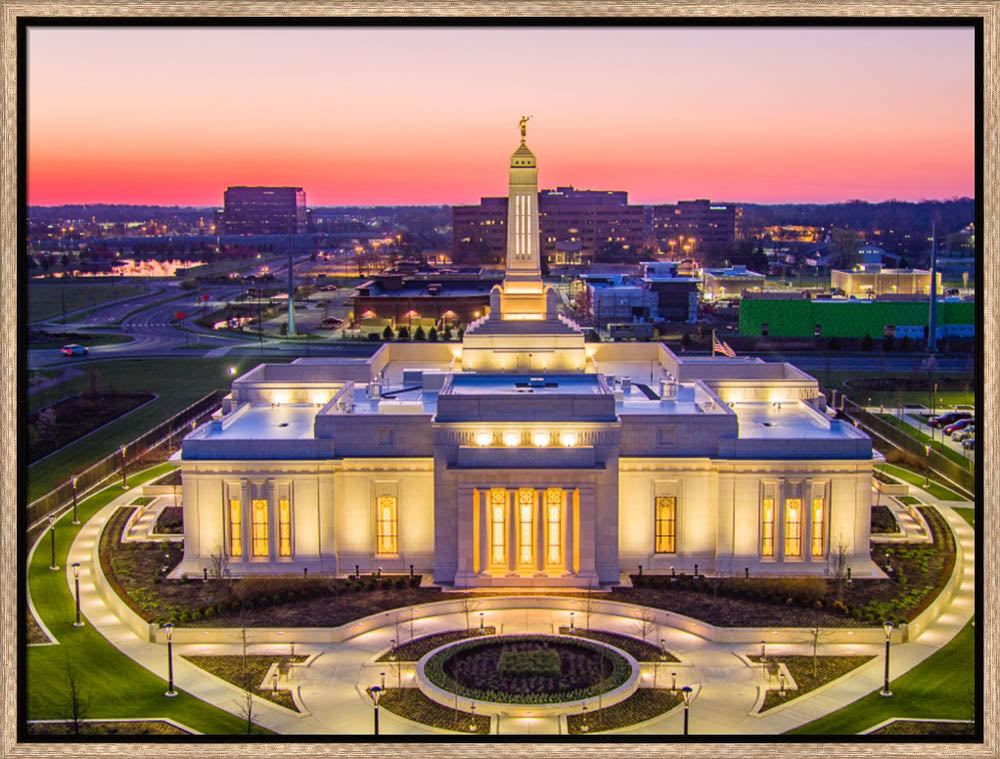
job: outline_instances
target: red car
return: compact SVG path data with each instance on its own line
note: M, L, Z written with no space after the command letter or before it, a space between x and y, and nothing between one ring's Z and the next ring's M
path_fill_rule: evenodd
M947 426L943 430L946 435L950 435L955 432L963 429L974 422L974 420L970 418L966 419L962 419Z
M65 356L86 355L88 351L87 347L77 344L66 344L59 351Z

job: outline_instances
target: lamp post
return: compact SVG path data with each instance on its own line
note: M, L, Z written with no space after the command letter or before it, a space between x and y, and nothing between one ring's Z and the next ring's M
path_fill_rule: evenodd
M120 449L121 455L121 467L122 485L122 489L127 489L126 478L126 445L122 445Z
M78 561L72 565L74 574L75 588L76 622L75 620L73 627L81 627L85 625L81 620L80 597L79 577L80 565Z
M165 631L167 643L168 663L168 689L164 695L171 698L177 696L177 692L174 690L173 677L172 654L172 632L174 625L168 622L162 626Z
M379 735L379 701L383 693L383 688L377 685L369 687L366 691L373 703L374 709L374 735Z
M570 612L569 616L570 618L570 627L569 632L574 635L575 631L575 612Z
M60 567L56 564L55 541L55 516L50 514L48 518L50 527L51 547L51 559L50 570L56 571Z
M885 633L885 651L884 682L882 691L880 692L880 696L889 697L893 695L889 688L889 668L890 640L893 629L893 624L887 621L882 625Z
M588 732L587 717L587 705L583 703L582 710L582 718L580 730L581 733L585 733Z
M689 721L689 710L692 688L689 686L684 686L681 690L684 700L683 727L683 735L688 735Z
M476 732L477 728L475 718L475 704L471 702L470 707L471 713L471 717L469 727L469 732Z
M484 631L484 612L479 612L480 629L481 633L481 635Z
M73 495L73 514L72 525L79 525L80 523L78 519L77 512L77 487L78 477L74 475L72 479Z
M930 465L930 460L931 446L927 445L929 446L925 446L925 450L927 458L927 462L925 466L925 475L923 485L925 489L928 486L929 482L928 478Z

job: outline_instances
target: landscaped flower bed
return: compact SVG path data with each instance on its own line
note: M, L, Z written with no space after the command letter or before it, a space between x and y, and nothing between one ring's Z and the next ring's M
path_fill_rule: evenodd
M569 634L598 641L615 647L624 651L638 661L647 662L655 661L674 662L681 661L669 652L662 652L659 647L629 636L593 630L582 630L576 627L571 634L569 627L559 627L559 633L565 635Z
M75 735L98 736L126 735L132 736L167 735L190 735L189 732L161 720L138 720L134 721L114 720L79 722L77 733L72 721L61 722L27 723L27 734L33 736L62 736Z
M417 661L432 650L449 643L495 633L495 627L489 626L475 629L438 633L420 637L396 647L378 658L376 662L410 662Z
M466 733L488 735L490 731L490 717L446 707L428 698L417 688L390 688L383 692L379 702L381 707L412 721L438 728ZM474 724L475 730L471 729Z
M608 649L583 640L568 640L564 637L537 635L520 635L484 638L454 645L435 654L426 664L425 673L429 680L442 689L472 699L503 703L556 703L587 698L613 689L625 683L631 673L631 667L623 657ZM522 674L516 674L508 667L501 668L501 662L512 654L523 655L538 651L545 652L533 655L532 659L544 657L550 665L522 668ZM550 666L554 656L558 657L560 665L558 675Z
M880 625L887 620L897 624L912 620L932 602L949 579L955 560L955 546L950 528L934 507L925 506L919 508L929 526L933 541L931 545L900 545L872 544L871 557L891 579L854 578L852 582L841 582L838 590L838 581L819 577L702 577L696 579L689 575L632 575L633 588L614 589L613 598L684 614L720 626L745 626L842 627Z
M572 735L582 735L625 727L652 719L667 712L683 702L683 697L680 691L672 691L667 689L642 688L623 701L603 709L568 715L567 720L568 732ZM587 729L583 730L585 724Z
M183 534L183 507L164 507L159 515L154 530L155 533L164 534Z
M896 720L891 723L868 734L871 735L905 735L928 736L975 736L975 722L944 722L909 720Z
M105 525L100 538L100 560L105 575L117 594L145 621L180 625L240 627L274 626L293 627L337 626L374 613L441 600L440 589L419 588L420 576L395 576L336 579L312 576L253 577L234 580L209 578L169 580L165 576L183 559L183 544L175 541L120 542L125 523L135 509L128 507L117 510Z
M305 656L246 655L196 656L183 656L183 658L214 675L243 689L251 690L254 695L264 698L294 711L299 711L288 689L275 689L271 687L259 687L272 664L282 664L299 663L309 658Z
M785 664L799 689L795 690L768 690L759 712L763 712L807 693L838 678L875 658L873 655L851 656L817 656L815 662L815 675L813 656L766 656L766 662ZM752 656L748 659L755 663L761 663L761 656Z
M900 528L892 512L888 507L877 505L871 507L871 533L874 534L899 532Z

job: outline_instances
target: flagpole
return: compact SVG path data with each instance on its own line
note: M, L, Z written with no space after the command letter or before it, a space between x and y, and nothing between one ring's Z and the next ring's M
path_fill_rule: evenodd
M716 331L713 327L712 334L712 357L714 358L716 351Z

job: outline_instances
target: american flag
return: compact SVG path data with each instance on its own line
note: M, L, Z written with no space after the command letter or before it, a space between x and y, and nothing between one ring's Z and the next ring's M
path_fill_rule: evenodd
M735 358L737 353L724 341L720 341L713 333L713 352L718 352L728 357Z

